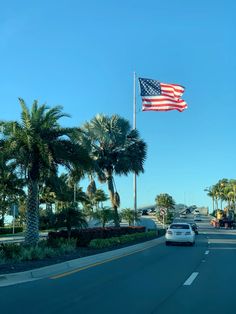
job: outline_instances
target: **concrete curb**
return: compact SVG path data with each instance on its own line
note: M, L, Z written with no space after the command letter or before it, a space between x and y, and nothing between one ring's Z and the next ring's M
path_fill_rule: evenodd
M144 242L134 245L128 246L123 248L97 254L60 263L44 267L22 272L7 274L0 275L0 287L8 286L30 281L37 280L61 274L62 273L71 271L85 267L91 265L95 263L100 263L108 261L114 258L118 258L146 249L153 247L161 243L164 243L164 236L158 238Z

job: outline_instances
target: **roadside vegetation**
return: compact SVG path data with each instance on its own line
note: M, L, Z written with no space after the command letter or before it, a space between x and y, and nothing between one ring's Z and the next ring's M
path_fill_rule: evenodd
M95 253L99 253L99 250L107 248L117 248L127 244L133 244L163 236L165 229L155 230L144 232L146 227L128 227L118 228L114 227L112 228L97 228L78 230L80 229L74 229L69 238L67 231L51 232L47 240L41 240L36 246L29 246L25 244L16 243L8 244L0 244L0 264L13 263L42 260L52 258L74 254L73 257L78 256L79 258L81 249L87 249L87 254Z
M91 250L96 250L115 247L147 240L163 235L165 230L147 230L143 227L136 226L141 218L141 213L136 212L130 208L121 208L122 197L115 182L115 177L134 173L138 175L143 172L147 151L146 143L141 139L137 130L133 130L128 120L116 115L108 116L100 114L81 126L69 127L64 127L60 124L60 120L69 117L60 106L50 107L34 101L30 109L23 99L19 99L21 110L21 117L19 121L0 121L0 147L1 151L0 164L0 236L7 235L13 232L13 224L6 226L5 221L6 215L14 216L14 234L25 234L25 242L16 244L0 244L0 263L40 260L78 252L82 247ZM167 193L158 195L155 200L157 207L165 209L164 218L161 212L157 211L158 219L168 224L173 218L173 210L175 206L175 200ZM81 189L80 181L85 178L89 179L89 184L86 190ZM48 231L48 240L40 240L39 231ZM97 188L98 182L104 185L108 192ZM95 223L92 228L88 228L91 222ZM124 221L128 226L120 226Z
M215 215L217 210L219 210L223 211L224 209L227 211L231 211L235 213L236 215L236 179L229 179L223 178L213 185L205 189L205 192L207 192L207 194L212 200L212 204L213 214Z
M25 245L12 243L13 244L0 244L0 264L6 264L4 263L15 262L13 263L24 261L41 260L46 258L50 258L67 254L71 253L76 251L76 239L58 239L53 241L52 240L48 241L46 240L40 241L37 245L33 246L29 246Z
M171 223L174 217L174 213L173 212L175 208L175 202L172 196L166 193L163 193L156 196L155 200L158 210L156 214L159 221L160 222L165 224L163 225L169 224Z
M1 244L0 251L0 259L2 263L10 260L15 261L41 259L71 252L78 247L78 240L73 234L87 229L89 221L94 220L105 230L107 225L113 225L120 229L120 224L123 219L130 226L139 219L139 215L130 209L121 209L120 206L122 198L115 183L115 176L127 175L131 173L139 174L143 172L147 151L146 143L141 139L137 130L133 130L128 120L116 115L108 116L100 114L81 126L69 127L63 127L60 123L61 119L70 117L60 106L50 107L44 104L40 105L38 101L34 101L30 109L23 99L19 99L21 114L19 121L0 121L0 147L1 151L0 164L0 235L8 235L13 232L13 222L14 222L14 234L20 233L25 235L25 242L21 244ZM50 236L46 242L39 239L39 230L48 230L58 234L65 232L67 236L54 239ZM90 182L85 192L80 185L80 181L87 177ZM96 187L96 180L104 184L108 191L108 196L103 190ZM6 215L11 215L14 221L6 227ZM103 205L109 201L111 206ZM112 236L119 237L119 232ZM131 243L135 237L130 237Z
M138 130L132 130L129 121L117 115L108 116L98 115L80 127L62 127L59 120L70 116L63 112L60 106L50 108L44 104L40 105L38 101L34 101L31 108L28 108L24 100L19 98L21 109L21 121L0 121L1 132L0 143L1 154L0 163L0 225L4 226L6 216L14 205L19 209L17 223L25 228L25 241L27 245L37 245L39 237L40 222L45 228L58 227L63 220L68 232L74 227L85 225L84 217L86 212L91 215L95 215L105 224L108 218L108 213L118 227L120 223L118 211L120 204L120 197L115 184L115 175L127 175L132 172L138 174L144 171L144 163L146 156L146 144L139 136ZM108 198L102 191L98 192L95 183L96 179L107 185L113 216L107 209L98 207L98 203ZM79 185L79 181L85 177L90 178L90 186L86 194ZM59 167L65 172L59 175ZM45 205L46 209L40 209L40 205Z

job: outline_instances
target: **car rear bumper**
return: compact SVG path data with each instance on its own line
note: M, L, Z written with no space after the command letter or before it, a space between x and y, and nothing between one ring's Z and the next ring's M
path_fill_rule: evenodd
M195 237L191 235L189 236L175 236L167 235L166 236L165 235L166 241L173 242L177 242L186 243L184 242L194 243L195 241Z

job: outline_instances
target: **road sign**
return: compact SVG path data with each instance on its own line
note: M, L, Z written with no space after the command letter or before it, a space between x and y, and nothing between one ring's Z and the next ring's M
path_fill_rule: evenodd
M161 208L160 210L160 214L163 215L165 215L167 211L166 210L165 208Z

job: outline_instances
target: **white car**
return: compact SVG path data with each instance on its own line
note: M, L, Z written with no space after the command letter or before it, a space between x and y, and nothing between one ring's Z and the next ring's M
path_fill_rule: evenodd
M172 243L187 243L191 245L194 245L195 243L195 233L191 226L191 224L187 223L172 223L168 228L165 235L166 241L166 245L168 245Z

